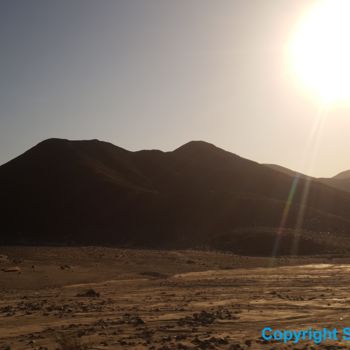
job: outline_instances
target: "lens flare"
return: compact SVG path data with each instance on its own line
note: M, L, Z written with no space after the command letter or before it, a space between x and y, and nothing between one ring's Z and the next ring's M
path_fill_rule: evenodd
M274 244L272 250L270 266L273 266L275 257L279 254L279 248L284 229L292 227L287 227L287 221L290 214L290 211L293 205L297 207L297 215L294 230L293 241L290 250L290 255L298 255L299 247L299 241L301 237L309 193L311 181L311 177L302 177L298 174L296 174L292 182L281 218L280 224L277 230ZM329 113L327 105L321 105L315 117L313 128L311 129L308 141L304 151L303 160L305 172L306 174L311 173L317 156L327 118ZM301 191L301 196L299 201L295 204L295 195L298 190Z

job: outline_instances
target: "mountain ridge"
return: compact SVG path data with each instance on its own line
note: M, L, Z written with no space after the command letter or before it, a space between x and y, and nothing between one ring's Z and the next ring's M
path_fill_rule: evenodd
M263 165L280 172L294 177L300 177L312 179L319 182L336 189L350 193L350 170L346 170L332 177L328 178L317 178L309 176L282 166L274 164L263 164Z
M165 248L194 248L203 247L225 249L222 237L236 239L238 230L255 232L258 227L268 227L267 244L260 248L267 254L277 231L294 181L292 177L202 141L192 141L169 152L153 150L130 151L107 142L96 140L73 141L53 138L43 141L16 158L0 167L0 189L2 196L0 207L2 217L0 228L2 244L25 243L46 243L113 244L140 247ZM350 230L350 195L313 180L308 185L302 177L294 193L294 197L287 219L283 224L284 232L291 232L295 229L309 231L329 231L344 234ZM239 243L235 249L249 252L249 242ZM303 203L303 193L307 185L309 195L307 203ZM301 212L305 220L298 224Z

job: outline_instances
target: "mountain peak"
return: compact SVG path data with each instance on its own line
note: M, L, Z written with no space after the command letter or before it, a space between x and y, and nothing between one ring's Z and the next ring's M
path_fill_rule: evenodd
M174 152L183 151L199 151L216 150L219 148L215 146L216 145L204 141L198 140L195 140L188 142L174 150Z
M39 142L38 146L39 145L57 144L70 143L102 143L103 141L98 140L98 139L82 140L72 140L61 138L49 138Z

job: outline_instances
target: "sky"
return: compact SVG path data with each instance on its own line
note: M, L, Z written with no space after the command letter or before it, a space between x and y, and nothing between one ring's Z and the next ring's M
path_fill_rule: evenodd
M191 140L204 140L241 156L262 163L274 163L318 177L332 176L350 167L349 148L350 104L346 102L330 104L325 113L322 102L304 86L291 66L290 44L301 20L314 1L287 0L45 0L0 0L0 164L4 163L45 139L53 137L73 139L101 139L130 150L151 149L172 150ZM319 128L320 114L327 114Z

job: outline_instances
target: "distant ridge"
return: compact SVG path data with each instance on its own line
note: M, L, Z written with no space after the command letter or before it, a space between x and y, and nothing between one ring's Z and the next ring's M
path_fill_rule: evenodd
M247 254L271 254L293 181L293 177L264 165L240 157L203 141L192 141L170 152L155 150L130 151L106 142L96 140L74 141L59 139L48 139L40 143L18 157L0 167L0 220L0 244L112 244L132 247L220 249ZM280 253L288 253L301 208L305 208L299 230L310 233L311 237L301 236L299 252L316 253L331 251L336 248L316 240L311 233L328 232L345 235L350 231L350 194L330 187L310 178L309 195L304 207L300 206L306 179L300 178L287 219L284 224Z
M266 166L270 168L290 176L296 177L295 176L306 178L311 178L315 181L317 181L326 185L342 191L345 191L350 193L350 170L347 170L340 173L330 178L313 178L309 176L275 164L263 164Z
M338 189L348 192L350 192L350 170L346 170L338 174L331 178L320 178L319 181L323 183Z

